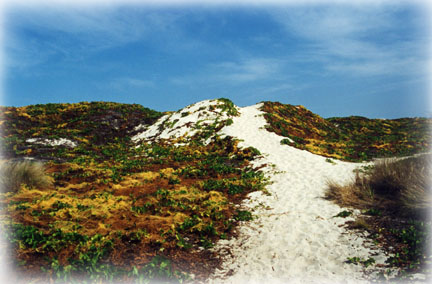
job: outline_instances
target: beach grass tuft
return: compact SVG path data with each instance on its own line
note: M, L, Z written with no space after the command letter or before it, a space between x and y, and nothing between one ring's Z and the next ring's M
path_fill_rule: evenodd
M46 175L44 166L41 162L23 161L14 161L12 162L5 162L1 164L0 169L1 174L0 177L0 185L3 192L17 192L23 184L29 187L33 188L47 188L52 186L52 179Z
M401 268L401 277L414 273L425 271L426 265L430 260L430 254L427 250L427 245L430 241L430 222L428 218L432 205L431 186L429 177L432 163L431 154L426 154L402 159L387 159L376 161L373 166L366 166L356 172L355 178L350 184L341 185L329 180L325 197L336 202L341 206L362 209L362 214L354 221L347 223L350 228L368 231L370 236L376 236L375 240L380 240L381 245L385 247L394 255L387 260L389 266Z
M430 210L432 205L431 190L429 182L429 174L431 166L431 155L422 155L399 160L393 159L386 159L375 162L374 166L365 171L357 171L353 182L347 185L340 185L332 181L328 181L328 189L326 195L328 199L336 200L340 204L344 206L350 206L365 209L373 208L383 210L390 214L402 217L413 217L413 215L424 215Z

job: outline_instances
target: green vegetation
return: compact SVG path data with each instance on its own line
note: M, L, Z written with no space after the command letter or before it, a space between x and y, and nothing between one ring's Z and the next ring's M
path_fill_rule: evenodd
M21 250L33 250L45 255L46 263L39 268L46 273L51 272L57 281L72 281L78 279L83 275L88 275L91 282L110 281L116 278L129 276L138 280L137 283L145 283L152 280L175 282L180 283L189 277L186 274L174 269L170 260L165 257L157 255L151 258L151 261L139 268L135 266L131 270L121 267L117 267L104 261L113 249L114 242L107 237L99 234L90 237L76 233L66 233L59 229L52 229L46 233L31 226L25 226L15 222L11 226L4 228L4 232L8 233L7 237L11 243L16 245ZM72 246L74 249L65 261L64 251L69 250Z
M246 210L236 210L236 215L234 217L235 220L242 221L249 221L253 219L252 213Z
M362 259L358 257L349 257L346 262L352 264L360 264L366 267L367 267L375 263L375 259L371 258L366 259Z
M229 116L236 116L239 114L232 101L228 99L224 98L219 98L218 101L224 103L217 106L222 110L222 112L226 112Z
M163 114L135 105L96 102L94 103L37 105L19 108L4 108L0 122L3 126L2 147L9 161L3 164L14 172L27 172L22 178L18 175L2 175L2 181L14 184L14 189L1 194L2 214L2 228L7 233L19 271L24 275L37 275L35 284L84 278L93 283L116 281L147 283L151 280L181 282L187 280L189 274L194 274L196 280L205 279L221 261L209 250L218 239L232 237L237 222L252 220L251 212L236 209L249 192L263 189L266 182L263 173L252 168L249 162L261 153L253 147L240 149L237 141L230 137L220 138L216 132L228 122L221 119L201 126L193 137L134 144L129 138L138 133L139 125L153 123ZM64 145L48 145L26 142L29 138L50 139L68 139L76 143L75 147ZM223 99L215 106L230 115L236 115L237 111L230 100ZM17 162L25 157L31 157L46 163Z
M324 119L301 106L286 105L275 102L264 102L262 109L268 124L265 128L287 138L283 139L280 143L309 151L316 154L332 158L350 161L362 161L380 157L408 156L417 153L429 151L431 138L432 120L424 118L406 118L390 120L376 119L371 119L355 116L344 118L332 118Z
M381 216L382 214L381 210L374 208L370 208L361 212L364 213L362 214L373 216Z
M138 105L101 102L83 102L76 104L56 104L34 105L23 107L1 107L0 112L2 113L1 122L3 131L1 139L2 153L8 157L14 157L29 156L52 160L68 161L80 157L82 162L86 161L85 156L91 153L97 152L103 157L109 150L102 153L103 147L110 143L125 145L136 132L135 127L141 124L151 125L163 114ZM78 143L73 152L68 146L53 146L25 142L31 138L55 140L62 138ZM118 152L122 151L121 147Z
M1 226L13 248L12 252L18 271L40 283L70 282L74 279L87 279L91 283L103 283L111 281L146 283L152 280L182 283L193 274L198 282L204 279L219 265L220 259L210 249L217 240L233 237L237 223L253 220L253 213L237 207L250 191L263 190L267 181L263 173L253 168L250 162L262 153L252 147L240 149L237 141L229 137L222 138L216 133L223 127L231 124L238 112L232 101L220 98L217 102L199 110L217 115L216 119L198 121L190 126L193 136L164 140L150 139L137 145L130 139L145 127L155 123L164 114L136 105L98 102L71 104L52 104L21 107L1 107L0 125L2 125L1 150L6 161L2 163ZM343 205L362 209L365 216L351 223L353 228L371 231L376 241L398 242L394 249L395 255L388 263L412 270L418 269L425 261L423 246L429 239L425 228L430 225L421 218L430 207L429 189L424 187L427 174L425 160L417 160L364 167L357 171L355 185L343 186L331 184L328 197ZM371 120L359 117L322 119L303 108L266 102L263 107L269 130L286 137L280 142L328 157L329 164L335 159L357 161L383 156L406 155L422 151L429 147L429 119ZM179 120L167 120L159 129L179 127ZM347 261L368 266L373 261L353 257ZM392 227L387 224L388 218L405 220ZM69 141L74 143L55 145L53 141ZM334 217L345 217L351 212L343 211ZM25 158L34 158L37 162L20 162ZM181 112L180 117L190 116L191 112Z
M393 265L402 266L409 270L415 270L425 264L426 261L430 260L425 253L427 249L427 245L430 241L429 228L427 227L431 225L421 221L411 221L406 225L399 229L391 228L389 229L389 233L391 234L401 243L400 250L392 257L387 261Z
M345 210L343 211L342 211L333 217L340 217L344 218L352 215L352 212Z

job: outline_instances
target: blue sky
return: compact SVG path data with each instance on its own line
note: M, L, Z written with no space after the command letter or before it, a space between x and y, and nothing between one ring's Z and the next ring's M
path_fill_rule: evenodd
M421 116L432 116L431 105L428 98L430 75L430 48L429 11L422 2L386 1L376 4L358 2L352 5L330 2L304 4L294 3L226 5L148 5L133 3L122 5L116 3L91 5L57 5L41 3L30 5L8 5L3 14L4 28L3 105L21 106L40 103L95 101L109 101L140 104L160 111L180 109L191 103L207 99L226 97L241 107L268 100L291 104L300 104L323 117L359 115L375 118L391 118Z

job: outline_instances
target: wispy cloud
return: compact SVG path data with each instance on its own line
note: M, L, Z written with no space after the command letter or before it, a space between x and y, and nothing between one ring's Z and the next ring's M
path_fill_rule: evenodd
M225 81L230 81L236 83L242 83L250 81L261 80L267 79L272 76L278 73L282 65L282 61L277 59L261 58L250 58L238 62L230 61L223 62L216 64L211 65L211 69L214 69L213 79Z
M273 18L283 26L288 34L303 40L305 48L303 52L311 60L322 63L325 70L333 72L340 72L355 75L382 75L392 73L424 72L420 67L425 65L427 51L425 47L429 39L423 34L408 35L402 30L407 26L419 25L412 17L400 17L404 7L387 5L370 5L363 5L313 6L295 6L285 10L271 11Z
M154 82L150 80L137 78L129 77L124 77L120 78L117 78L111 81L108 85L109 88L111 88L122 91L131 89L131 88L135 89L152 88L156 86Z
M25 6L17 8L11 8L5 12L5 49L8 59L7 64L15 67L35 65L56 56L66 60L75 60L84 58L94 52L133 43L158 33L168 33L175 34L176 30L175 22L178 16L170 12L160 13L156 11L141 11L145 8L137 7L133 9L131 7L103 6L94 7L90 6L51 6L47 7L41 6Z
M257 58L252 57L235 60L236 61L224 61L217 63L208 64L201 69L199 73L192 73L181 76L177 76L169 79L170 84L193 87L195 85L204 84L208 86L213 86L226 84L236 86L248 83L260 83L274 81L280 79L280 72L284 65L284 60L277 58Z

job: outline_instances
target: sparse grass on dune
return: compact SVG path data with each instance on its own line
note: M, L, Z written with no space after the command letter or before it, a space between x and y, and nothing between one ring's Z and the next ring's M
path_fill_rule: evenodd
M344 206L351 206L364 209L371 207L377 208L399 217L411 217L425 214L431 208L432 202L429 176L431 165L431 155L420 155L422 156L408 158L399 160L391 159L387 159L376 162L373 167L368 168L365 173L357 171L354 181L350 184L346 185L339 185L329 180L329 188L326 194L327 198L335 200L340 204Z
M431 155L423 155L417 157L409 158L398 161L393 161L385 160L376 166L372 173L370 182L371 186L374 190L375 195L386 197L387 200L395 199L395 203L389 205L394 205L393 212L400 211L401 214L414 214L425 213L430 210L432 204L431 195L430 181L429 177L431 165Z
M17 192L23 183L29 187L44 188L48 188L52 186L53 179L45 174L45 168L43 164L39 162L23 161L15 161L13 162L4 162L0 164L0 187L3 192Z
M431 261L427 246L430 241L430 226L429 213L431 212L432 202L430 178L430 173L432 166L432 155L426 154L403 159L387 159L375 162L374 166L367 166L357 172L354 181L343 186L329 180L326 195L327 199L333 200L341 206L361 209L363 214L358 217L356 221L348 222L349 228L367 230L371 238L380 243L395 255L387 260L389 266L401 268L400 276L409 277L410 272L420 272L427 273L426 264ZM357 225L362 222L362 226Z

